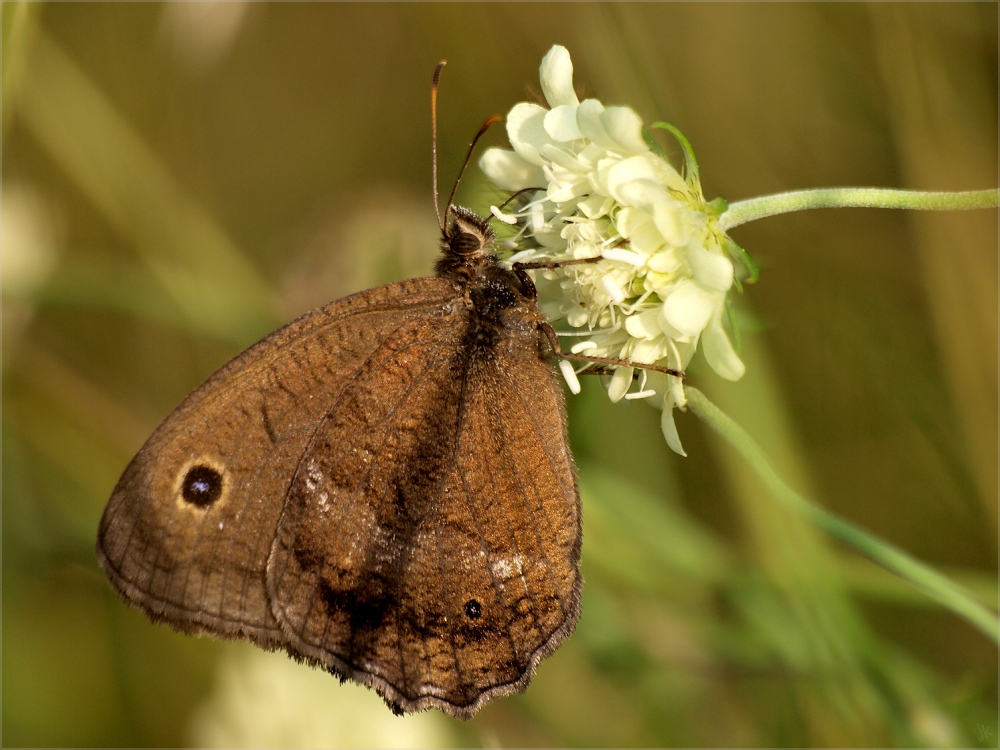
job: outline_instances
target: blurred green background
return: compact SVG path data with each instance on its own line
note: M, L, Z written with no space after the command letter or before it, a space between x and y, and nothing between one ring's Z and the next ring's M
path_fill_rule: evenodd
M151 430L201 379L259 336L315 305L374 284L430 273L437 246L430 188L430 76L437 60L447 58L440 98L441 179L447 193L470 138L486 116L538 95L537 64L553 42L570 48L579 92L678 124L697 149L707 195L733 200L795 188L854 185L940 190L982 189L997 185L997 4L232 4L3 3L3 743L7 745L392 745L997 746L997 650L986 637L912 589L777 509L733 454L690 415L678 416L688 459L671 454L659 434L658 413L642 404L610 405L596 380L567 403L584 504L584 611L575 635L541 666L526 695L494 701L467 725L435 713L396 719L373 694L248 646L180 636L121 604L97 568L92 549L97 521L115 480ZM738 302L747 375L738 385L722 382L696 360L690 378L762 442L787 480L811 498L936 566L995 608L997 597L997 214L838 210L774 217L732 232L760 263L763 277ZM458 200L483 213L501 197L472 169ZM503 129L495 128L486 143L504 145Z

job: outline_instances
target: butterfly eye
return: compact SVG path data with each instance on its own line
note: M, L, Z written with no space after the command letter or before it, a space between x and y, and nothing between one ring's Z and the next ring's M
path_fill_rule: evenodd
M456 231L449 240L449 247L455 253L464 256L470 256L481 252L483 245L483 236L474 233L462 231Z
M476 599L471 599L465 603L464 608L465 613L468 618L473 620L481 618L482 610L480 603Z
M206 508L215 502L221 494L223 483L222 475L218 471L211 467L203 465L196 465L188 470L182 482L181 493L184 500L200 508Z
M451 206L448 213L454 218L446 234L446 251L458 256L465 258L479 254L492 242L494 236L488 220L463 207Z

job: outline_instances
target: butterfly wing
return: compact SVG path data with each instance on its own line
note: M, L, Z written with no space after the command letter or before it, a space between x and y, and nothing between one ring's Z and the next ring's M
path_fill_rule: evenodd
M126 469L113 492L100 523L97 546L98 559L122 598L144 610L153 620L165 620L184 632L208 632L225 637L245 636L268 648L287 641L268 604L265 586L266 563L292 476L309 442L340 393L386 339L413 321L443 316L457 297L454 285L440 278L401 282L365 291L314 310L262 340L224 366L184 400L159 426Z
M418 320L396 331L346 385L310 444L292 482L268 569L268 590L277 617L296 652L358 682L375 687L396 710L411 711L433 706L467 719L490 697L525 689L537 663L571 633L579 613L580 510L573 463L567 444L562 391L534 325L486 345L466 312L458 311L435 326Z

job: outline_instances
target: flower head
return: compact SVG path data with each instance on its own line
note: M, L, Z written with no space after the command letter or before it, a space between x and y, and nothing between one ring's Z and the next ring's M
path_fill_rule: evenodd
M553 46L540 66L541 87L549 108L527 102L516 104L507 116L507 134L513 150L488 149L479 166L494 183L508 191L527 191L528 196L512 214L493 208L494 216L519 227L510 261L531 262L600 259L591 263L535 272L542 308L564 336L579 339L572 352L684 370L700 342L709 365L721 376L736 381L745 370L723 327L727 293L734 284L734 265L726 251L730 242L717 224L717 208L703 199L693 155L689 152L687 180L647 143L640 117L629 107L607 107L595 99L579 101L574 90L572 61L565 47ZM610 399L642 398L663 409L663 432L672 449L683 454L671 410L686 403L680 379L643 369L635 386L632 367L619 367L607 385Z

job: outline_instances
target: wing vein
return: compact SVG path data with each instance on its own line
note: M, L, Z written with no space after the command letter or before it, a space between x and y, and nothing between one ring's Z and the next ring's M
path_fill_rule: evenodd
M442 358L438 356L428 363L401 396L397 404L388 413L380 426L380 432L386 430L391 426L392 418L406 403L416 388L423 380L427 372L437 365ZM304 640L304 629L311 616L316 605L316 597L312 596L306 613L302 620L302 630L297 630L296 634ZM324 646L329 630L331 619L327 617L323 632L316 645L324 650L328 650ZM351 493L350 498L350 507L345 509L344 516L350 516L358 500L357 493ZM410 344L395 351L389 361L401 354L416 344ZM373 462L363 475L360 484L362 484L376 467ZM348 657L337 657L343 658L345 662L353 658L353 641L354 635L352 631L350 646L350 653ZM276 580L276 586L280 583L288 566L286 566ZM336 537L338 541L348 533L346 527L340 536ZM334 411L336 404L327 412L327 416ZM352 668L358 668L358 665L351 664ZM348 387L349 383L345 385L344 391ZM369 672L365 668L360 671ZM315 431L319 430L319 424ZM339 546L335 544L331 546Z
M524 410L534 425L537 433L541 432L536 416L524 401L522 394L517 389L513 389ZM541 440L542 447L554 475L560 476L560 473L553 458L549 452L545 441ZM549 515L545 510L544 505L540 507L541 513L549 530L551 538L556 539L558 538ZM567 602L560 600L560 605L563 611L567 616L572 608L572 602ZM546 555L546 565L548 571L549 563ZM580 523L579 514L577 519L578 526ZM537 524L535 524L536 532L537 534ZM534 518L533 509L532 516Z
M484 552L487 559L487 568L497 599L498 604L502 604L502 596L500 588L496 580L490 553L486 546L486 538L472 505L472 494L469 490L464 470L459 467L459 474L463 487L466 491L466 504L484 547ZM455 454L456 456L465 431L466 400L468 381L468 365L463 375L459 397L459 404L456 428ZM510 628L510 622L506 622L507 637L510 642L513 655L517 659L518 653Z

